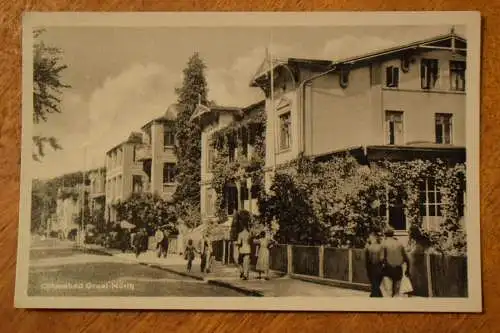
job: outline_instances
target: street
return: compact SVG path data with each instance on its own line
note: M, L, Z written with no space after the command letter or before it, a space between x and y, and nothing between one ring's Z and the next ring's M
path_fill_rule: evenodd
M50 239L43 240L37 237L32 240L30 252L30 261L28 295L33 296L141 296L145 297L164 296L175 296L179 297L192 296L202 297L207 296L244 296L233 290L164 271L124 260L118 257L84 253L74 248L74 243Z

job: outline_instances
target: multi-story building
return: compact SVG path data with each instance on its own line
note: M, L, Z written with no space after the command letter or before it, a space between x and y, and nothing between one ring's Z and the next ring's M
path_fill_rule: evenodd
M98 168L100 169L89 171L88 177L90 182L89 189L89 209L92 211L100 209L104 209L105 205L106 183L106 170L103 168Z
M56 204L56 211L51 221L51 230L59 232L63 238L67 238L72 230L77 230L79 226L77 219L83 210L83 199L88 193L88 186L80 185L73 187L62 187L58 189Z
M254 214L258 214L257 195L261 185L249 170L252 170L252 165L257 165L264 157L259 155L265 148L263 140L265 123L259 121L265 110L265 101L263 100L246 107L236 107L210 106L199 105L192 119L200 124L202 129L201 142L202 149L201 164L201 217L203 223L217 220L217 210L222 209L227 217L226 226L230 225L233 213L240 209L245 209ZM237 179L228 180L220 194L212 185L215 160L221 156L222 149L226 149L224 157L227 164L238 165L242 176ZM217 200L221 195L223 200Z
M266 134L266 185L270 184L274 168L303 155L323 159L340 152L348 151L365 163L385 159L391 160L432 159L439 158L452 163L463 163L465 159L465 131L466 55L467 41L452 32L448 34L338 61L302 59L291 58L270 63L267 58L252 81L250 86L262 88L266 96L265 104L267 117ZM426 198L422 204L425 224L430 225L440 218L435 209L428 209L440 204L435 194L436 190L429 182L423 190ZM386 219L402 235L407 229L404 206L396 204L387 209ZM272 81L270 73L272 67Z
M142 144L142 137L141 133L132 132L127 140L110 149L106 154L105 195L105 215L106 221L113 222L117 222L117 215L114 206L118 201L126 200L132 193L144 191L145 180L147 176L142 169L142 162L138 160L136 152L138 147Z
M159 194L165 201L170 201L176 188L176 175L177 159L174 151L176 138L175 131L175 122L178 111L178 105L174 104L169 106L164 115L154 119L145 124L142 128L142 145L138 146L136 156L138 161L142 162L142 168L146 176L144 190L149 192Z

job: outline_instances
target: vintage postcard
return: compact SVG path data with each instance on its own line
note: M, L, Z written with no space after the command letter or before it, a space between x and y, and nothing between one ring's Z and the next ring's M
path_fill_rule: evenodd
M482 312L479 197L479 148L480 16L478 12L235 13L26 13L23 18L22 158L19 233L15 307L45 308L346 311Z

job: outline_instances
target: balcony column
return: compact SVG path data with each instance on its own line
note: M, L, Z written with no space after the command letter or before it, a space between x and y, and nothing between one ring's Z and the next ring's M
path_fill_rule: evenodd
M249 209L250 213L253 213L252 193L251 188L252 190L252 179L250 178L248 178L246 184L246 188L248 195Z
M243 207L243 203L241 199L241 182L239 181L236 182L237 196L237 201L238 205L237 207L237 211L241 210Z

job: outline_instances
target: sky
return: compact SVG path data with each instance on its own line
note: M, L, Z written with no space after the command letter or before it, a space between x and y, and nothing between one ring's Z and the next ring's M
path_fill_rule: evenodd
M249 87L250 80L264 59L266 48L270 45L274 56L282 58L288 57L336 60L450 32L451 26L372 26L330 27L272 27L197 28L163 27L159 28L93 27L47 27L41 38L46 44L60 48L63 52L63 62L69 66L62 74L63 81L72 87L63 91L61 106L62 113L50 115L47 122L35 125L34 134L56 137L63 149L56 151L48 149L41 162L33 162L34 177L44 179L75 171L104 166L106 151L125 140L131 131L140 131L141 126L150 120L163 114L169 105L176 102L175 88L180 86L182 81L182 71L193 52L198 52L207 66L208 98L226 106L245 106L264 98L260 89ZM456 34L465 35L463 27L455 27Z

